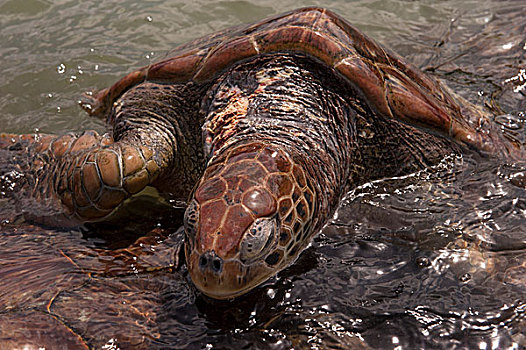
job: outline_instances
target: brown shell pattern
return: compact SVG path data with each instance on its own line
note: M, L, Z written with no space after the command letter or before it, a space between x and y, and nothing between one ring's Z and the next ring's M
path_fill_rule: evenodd
M210 81L224 70L241 60L263 54L286 53L297 52L310 55L333 68L362 90L372 106L383 115L433 129L479 149L514 157L518 151L501 142L493 135L476 132L476 128L485 116L481 111L451 95L444 85L428 77L395 54L383 48L336 14L323 8L309 7L276 16L255 24L231 28L219 33L193 41L174 50L168 58L130 73L111 87L88 97L84 107L91 114L106 114L118 97L130 88L146 80L172 82L194 81L198 83Z

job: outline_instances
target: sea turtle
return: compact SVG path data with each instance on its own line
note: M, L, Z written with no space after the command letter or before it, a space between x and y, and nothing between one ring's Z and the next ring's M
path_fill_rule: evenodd
M2 190L12 196L21 206L31 204L29 215L33 220L55 225L104 220L127 199L150 185L168 197L188 201L185 217L185 253L188 270L195 286L206 295L218 299L233 298L249 291L293 262L334 213L343 194L355 185L377 178L405 174L438 162L446 155L472 149L510 159L524 159L521 146L507 140L482 110L454 95L441 83L428 76L363 34L342 18L327 9L310 7L282 14L257 23L228 29L178 47L165 59L132 72L110 87L88 97L82 106L91 114L105 117L112 131L104 136L92 131L61 136L1 134L0 139L0 159L3 164Z

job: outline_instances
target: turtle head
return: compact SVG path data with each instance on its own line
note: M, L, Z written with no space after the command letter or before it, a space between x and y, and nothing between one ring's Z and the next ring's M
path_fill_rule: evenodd
M273 146L257 143L252 143L236 147L212 160L202 178L185 213L186 255L188 269L195 286L205 294L216 299L230 299L245 293L263 282L294 261L300 251L308 242L307 231L312 215L313 192L307 187L303 171L299 169L285 152Z

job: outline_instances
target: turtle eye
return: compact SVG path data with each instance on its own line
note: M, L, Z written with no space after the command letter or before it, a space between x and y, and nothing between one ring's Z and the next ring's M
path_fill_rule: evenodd
M199 207L196 200L194 198L185 211L184 220L185 233L188 241L193 245L195 241L199 219Z
M271 249L275 240L277 229L277 222L275 218L259 218L249 228L242 239L240 247L240 259L245 263L250 262L262 256Z

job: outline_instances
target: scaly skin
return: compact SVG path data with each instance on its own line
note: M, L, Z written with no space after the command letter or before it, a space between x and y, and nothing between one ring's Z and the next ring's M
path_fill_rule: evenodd
M74 225L85 222L102 220L116 210L125 199L139 192L150 184L185 199L202 170L204 160L199 145L199 121L194 106L202 91L197 89L187 92L187 85L162 85L145 83L128 91L122 98L108 117L108 121L113 127L113 138L110 134L99 135L94 131L87 131L79 135L67 134L62 136L48 135L22 135L0 134L0 148L9 152L4 156L0 155L2 166L0 189L16 200L20 210L33 220L53 225ZM31 204L30 211L26 209L28 198ZM13 189L1 189L15 185Z
M21 204L26 196L42 204L46 215L35 210L34 216L64 217L75 222L99 220L107 216L127 198L150 184L171 196L185 199L198 184L186 213L186 249L189 272L197 287L207 295L220 299L231 298L246 292L293 262L336 209L342 194L352 186L370 179L407 173L434 163L450 152L458 152L463 145L510 159L524 159L523 150L505 139L482 111L450 93L445 86L427 76L368 38L340 17L325 9L305 8L274 17L255 24L226 30L180 47L167 59L131 73L112 86L92 96L84 106L91 114L105 116L112 129L112 136L87 132L78 136L23 136L5 135L0 138L0 160L11 173L23 175L12 179L15 189L8 190Z
M202 180L186 213L187 239L186 250L188 267L194 284L207 295L220 299L233 297L241 294L267 279L278 269L282 269L304 247L313 231L311 226L314 204L317 199L311 187L307 184L304 172L280 147L275 147L267 143L254 142L240 145L229 150L219 159L212 161Z
M436 162L448 153L458 151L458 147L444 138L422 134L417 129L401 130L405 127L375 114L358 95L357 91L346 81L325 75L325 67L305 58L284 55L279 57L263 57L238 66L220 77L213 91L204 125L205 148L210 150L210 160L186 212L186 253L188 269L193 282L204 293L216 299L233 298L253 288L293 262L333 214L343 194L352 186L381 176L403 174ZM376 133L371 149L388 149L388 154L373 154L367 147L369 133ZM387 162L395 163L394 168L382 166ZM426 145L417 142L424 137ZM367 125L367 121L376 125Z
M144 145L139 146L123 142L115 143L109 135L99 135L93 131L88 131L79 135L67 134L62 136L44 135L39 136L0 134L0 148L24 149L31 162L15 164L14 170L25 175L26 181L19 184L26 196L49 203L60 201L61 205L53 211L48 208L47 213L58 217L54 220L62 222L83 222L105 217L121 204L124 199L138 192L157 178L160 168L153 158L153 151Z

